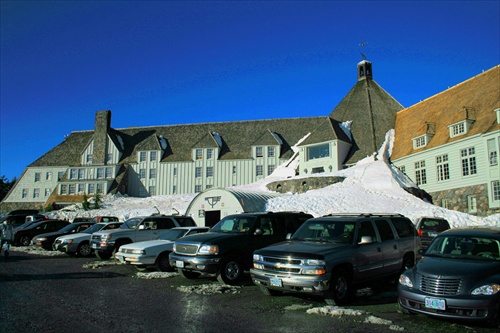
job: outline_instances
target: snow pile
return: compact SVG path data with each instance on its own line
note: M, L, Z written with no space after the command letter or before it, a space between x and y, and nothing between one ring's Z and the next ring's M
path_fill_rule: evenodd
M325 306L323 307L317 307L310 309L309 309L305 312L308 314L317 314L335 316L359 316L367 314L368 312L361 310L357 310L344 308L336 306Z
M170 278L180 275L176 272L138 272L136 275L137 278L142 279L161 279Z
M194 293L204 295L218 294L227 293L235 294L240 292L240 286L236 286L217 284L204 284L200 285L186 286L181 286L176 289L185 293Z

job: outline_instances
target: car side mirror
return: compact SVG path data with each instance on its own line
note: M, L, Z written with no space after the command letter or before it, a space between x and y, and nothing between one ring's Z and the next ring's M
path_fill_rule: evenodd
M370 236L363 236L362 235L361 240L358 244L369 244L373 243L373 238Z
M138 228L138 230L144 230L145 228L145 226L144 225L140 225Z
M424 249L419 249L418 252L419 255L423 255L424 254L426 250Z
M263 234L263 230L261 228L257 228L254 233L254 235L261 235Z
M288 233L286 236L286 240L290 240L292 236L292 233Z

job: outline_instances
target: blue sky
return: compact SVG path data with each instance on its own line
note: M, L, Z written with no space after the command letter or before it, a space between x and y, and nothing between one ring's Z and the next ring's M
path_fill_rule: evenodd
M93 130L96 110L112 110L112 128L293 117L327 116L356 83L356 66L363 52L373 64L373 79L402 104L407 107L500 64L500 1L7 1L1 0L0 93L0 176L19 177L27 166L64 140L64 136L74 131Z

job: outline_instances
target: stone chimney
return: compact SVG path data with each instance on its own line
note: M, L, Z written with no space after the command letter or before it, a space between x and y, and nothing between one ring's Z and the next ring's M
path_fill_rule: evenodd
M96 113L94 135L94 144L93 149L92 164L100 165L104 165L106 162L107 150L108 132L110 128L111 118L111 113L110 109L105 111L99 111Z

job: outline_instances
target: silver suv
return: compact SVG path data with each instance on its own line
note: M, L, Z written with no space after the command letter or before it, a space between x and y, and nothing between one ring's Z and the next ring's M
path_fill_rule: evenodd
M356 285L382 279L396 278L405 269L414 266L420 243L420 239L412 222L402 215L349 214L345 215L327 216L308 220L297 230L289 240L263 248L254 252L253 259L253 267L250 271L253 282L267 295L276 295L286 291L322 295L327 304L346 304L352 295Z

